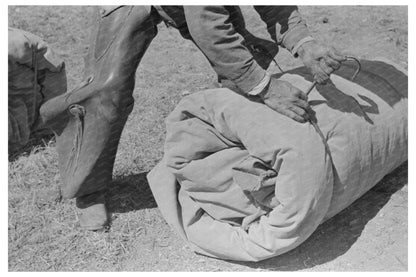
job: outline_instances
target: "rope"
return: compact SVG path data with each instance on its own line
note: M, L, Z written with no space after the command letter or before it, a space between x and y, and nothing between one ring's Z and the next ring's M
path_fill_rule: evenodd
M323 133L316 122L314 122L310 117L309 120L310 123L314 128L320 137L324 145L325 149L329 156L332 162L332 157L330 151L329 146ZM351 56L347 56L346 59L355 61L357 65L357 69L356 70L351 78L351 81L353 81L359 73L361 70L361 65L360 61L356 58ZM310 93L316 85L318 81L314 81L311 85L306 92L306 95L309 95Z
M256 201L254 197L252 197L252 201L254 202L257 207L256 213L248 216L244 218L242 222L242 226L243 230L247 231L252 223L264 214L261 204ZM320 137L323 144L325 148L325 150L329 157L333 167L333 161L329 146L325 137L322 131L316 122L309 118L309 122L314 128L317 133ZM349 56L347 56L347 60L354 60L357 64L357 68L351 79L352 82L361 70L361 64L357 58ZM317 82L315 80L311 85L306 92L306 95L309 95L313 88L316 86ZM265 172L262 178L265 178L270 173ZM275 61L276 65L278 66L277 62Z

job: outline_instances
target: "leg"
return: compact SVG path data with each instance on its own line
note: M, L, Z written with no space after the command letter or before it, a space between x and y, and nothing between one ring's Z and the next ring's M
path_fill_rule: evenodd
M42 106L41 113L44 122L50 125L56 134L57 149L61 176L63 181L62 194L64 198L77 198L77 206L82 209L83 214L80 219L82 226L88 229L93 230L103 227L107 220L103 191L111 181L115 157L121 133L128 117L133 107L133 101L134 78L137 67L148 46L157 33L156 24L158 23L151 10L140 6L122 6L100 14L98 27L86 61L85 72L87 76L86 82L79 88L60 97L53 98Z

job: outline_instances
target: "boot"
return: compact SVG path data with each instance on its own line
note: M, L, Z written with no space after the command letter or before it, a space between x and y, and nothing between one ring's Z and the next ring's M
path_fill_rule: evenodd
M105 206L105 199L103 190L95 193L78 197L76 199L76 205L80 212L79 217L79 221L82 228L87 230L94 231L104 230L108 223L108 217L107 212Z
M59 165L62 182L62 198L77 198L77 202L83 211L80 219L83 226L89 229L94 229L99 225L104 225L107 220L104 199L101 192L111 183L113 166L121 133L128 117L133 107L133 98L134 80L136 69L148 46L157 33L155 18L149 9L139 6L123 6L102 10L99 17L99 23L87 61L85 72L89 75L79 88L49 100L40 108L40 115L44 123L48 125L54 131L56 138L56 147L59 157ZM89 207L87 203L96 203Z

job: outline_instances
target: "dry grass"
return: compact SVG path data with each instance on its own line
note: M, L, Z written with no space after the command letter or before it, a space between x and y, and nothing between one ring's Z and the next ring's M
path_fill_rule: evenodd
M215 75L202 55L191 43L181 39L176 30L168 29L161 24L158 35L147 52L137 73L136 87L134 93L136 104L123 133L114 171L114 182L106 195L112 215L112 223L110 231L98 233L82 231L79 227L73 200L60 200L59 195L59 178L56 153L52 142L43 143L18 156L9 163L9 220L8 224L9 244L9 271L118 271L122 270L159 271L186 271L309 270L407 270L407 164L401 167L348 209L324 224L300 247L282 256L259 263L232 263L196 255L169 228L157 208L144 175L159 161L163 154L164 126L163 120L181 98L181 93L186 90L193 91L215 86ZM405 7L302 7L302 11L309 23L311 31L323 40L331 42L340 49L361 57L383 56L407 67L407 11ZM9 7L9 25L27 30L40 36L53 45L66 60L69 88L73 88L82 78L83 58L86 52L89 30L89 7L29 7ZM283 68L287 69L299 63L282 50L277 56ZM248 22L254 23L257 17L250 13ZM259 31L261 26L255 24L254 31ZM329 23L322 23L325 16Z

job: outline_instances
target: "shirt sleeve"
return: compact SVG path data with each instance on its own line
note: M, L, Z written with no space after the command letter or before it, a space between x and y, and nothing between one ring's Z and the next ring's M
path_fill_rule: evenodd
M280 45L281 45L291 52L300 40L310 37L310 35L306 23L299 12L297 6L254 6L254 8L260 16L262 20L266 23L267 29L273 40L274 40Z
M195 43L202 51L208 59L217 74L232 81L242 90L246 93L251 92L264 78L267 72L259 66L249 51L243 44L244 40L242 36L234 30L228 10L222 6L184 6L184 11L189 31Z

